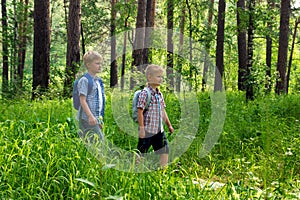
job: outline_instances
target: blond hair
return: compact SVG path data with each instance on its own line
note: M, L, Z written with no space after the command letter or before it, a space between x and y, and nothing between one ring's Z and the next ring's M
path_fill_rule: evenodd
M88 66L86 65L97 59L100 59L102 62L102 57L98 52L94 51L89 51L85 53L83 57L83 62L84 66Z
M158 65L153 64L149 64L151 65L148 65L145 71L145 74L148 80L148 76L152 76L157 73L160 72L158 73L163 73L164 71L162 67Z

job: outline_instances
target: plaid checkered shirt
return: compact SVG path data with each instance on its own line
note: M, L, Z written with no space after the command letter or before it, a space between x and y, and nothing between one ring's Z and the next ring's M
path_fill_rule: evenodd
M152 87L148 86L149 90L151 94L151 100L148 109L143 112L144 120L145 132L148 133L152 134L156 134L161 131L163 131L162 120L162 112L165 107L166 107L162 94L158 89L154 90ZM145 109L145 107L147 103L147 92L146 90L142 90L139 96L137 107L140 108Z

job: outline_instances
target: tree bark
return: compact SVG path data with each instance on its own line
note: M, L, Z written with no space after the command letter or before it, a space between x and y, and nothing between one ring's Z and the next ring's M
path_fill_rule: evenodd
M289 28L290 8L290 0L282 0L281 3L280 20L280 24L279 45L278 54L277 69L278 73L279 71L279 76L276 82L276 87L275 91L278 95L286 93L286 74L287 58L288 48Z
M192 42L192 32L193 34L192 27L192 17L191 8L189 0L186 0L186 4L188 13L189 25L189 67L190 65L189 73L190 89L191 91L192 87L192 84L193 70L192 62L193 58L192 49L193 49Z
M71 97L72 95L72 89L76 74L79 68L80 62L80 37L81 33L80 28L80 17L81 9L80 0L72 0L69 4L69 11L67 29L67 47L66 68L65 76L64 89L64 96L67 97Z
M223 84L222 84L224 69L224 33L225 15L225 11L226 5L225 0L219 0L218 11L218 19L217 38L216 57L216 62L215 77L214 90L215 92L219 91L223 91Z
M206 40L205 48L204 63L203 71L202 84L201 90L204 91L205 91L207 78L207 74L210 63L209 58L210 58L209 56L211 45L211 39L207 40L209 41ZM208 18L207 28L210 32L211 28L214 10L214 0L210 0L209 6L208 17Z
M27 0L24 2L21 0L21 3L23 8L22 13L21 13L23 17L19 24L19 36L18 55L18 68L17 79L18 87L20 90L23 86L24 67L26 54L27 40L28 18L28 5L29 1Z
M34 38L33 61L33 68L32 99L35 99L38 95L42 95L48 89L49 83L50 61L50 27L49 10L50 4L49 0L34 0Z
M64 12L64 18L66 26L67 29L68 23L68 0L64 0L63 2Z
M180 30L180 34L179 43L177 60L178 64L178 69L176 75L176 91L179 92L180 92L181 86L181 77L183 61L182 55L183 53L184 33L185 17L186 9L183 5L182 14L180 17L180 24L179 26Z
M82 23L80 23L80 27L81 37L81 43L82 51L82 55L84 55L86 51L85 48L85 39L83 27Z
M11 71L11 85L13 89L13 92L16 93L18 87L17 82L17 77L18 77L17 73L18 61L17 57L18 53L18 23L19 23L17 18L18 18L17 4L16 0L14 0L12 1L13 7L13 15L14 15L12 19L13 23L13 29L14 27L13 33L13 37L11 45L12 52L11 61L11 66L12 64Z
M145 25L146 29L145 30L145 36L143 52L143 64L147 64L149 63L151 59L150 56L151 52L151 48L149 48L151 45L151 36L153 26L154 28L155 10L156 0L147 0L146 11L146 20Z
M254 20L253 18L254 14L255 0L250 0L249 3L249 18L248 37L248 44L247 49L248 57L247 61L246 78L246 99L248 100L252 100L254 99L253 82L254 81L252 75L253 57L254 45L253 41L254 35Z
M3 66L2 77L2 96L6 96L9 90L9 62L8 57L9 53L8 46L8 28L7 15L6 0L1 0L2 12L2 16L1 20L2 24L2 62Z
M118 82L118 68L116 54L116 39L115 35L116 23L116 10L115 5L116 7L117 0L111 0L111 61L110 66L111 64L110 77L110 87L112 88L117 86Z
M173 71L174 67L173 60L173 24L174 12L173 14L174 7L173 0L168 0L167 3L167 74L166 72L168 81L171 91L174 87L174 82Z
M147 0L138 0L138 10L136 20L136 26L134 42L132 57L133 59L131 70L133 74L136 70L143 73L145 68L145 66L143 66L143 53L145 34L146 12L146 4ZM135 81L132 76L130 79L130 89L134 89L133 88L135 84Z
M295 23L294 31L293 35L292 44L292 47L291 48L289 60L288 64L288 68L286 80L286 93L288 94L289 87L289 83L291 68L293 55L295 42L297 33L297 29L300 22L300 18L299 17Z
M266 82L265 87L266 93L270 93L271 89L271 79L270 81L271 76L272 54L272 39L270 35L273 29L271 21L267 23L268 32L269 32L267 36L266 37L266 63L267 67L266 72ZM275 1L273 0L268 0L268 8L273 10L275 7ZM272 20L273 22L273 18L272 16Z
M127 41L127 34L129 33L125 32L124 33L123 46L122 59L121 74L121 87L122 91L124 89L125 79L125 71L126 59L126 55L127 47L126 49ZM125 29L127 26L127 22L128 18L126 18L125 23Z
M125 69L126 61L127 41L127 34L129 34L128 31L126 31L124 32L123 47L122 57L121 72L121 90L125 89L124 88L125 82ZM130 16L129 12L128 12L124 22L124 28L127 29L128 25L128 20ZM127 0L125 0L125 3L128 3Z
M243 24L246 24L242 22L241 15L244 15L245 13L245 0L238 0L237 5L237 18L238 38L238 59L239 63L238 72L238 89L244 91L245 91L246 87L245 85L246 81L247 61L247 51L246 32L245 27L243 27Z
M138 70L142 72L143 70L143 54L142 54L144 46L145 32L146 12L146 0L138 0L138 11L136 21L136 25L135 40L134 44L133 57L134 61L133 62L133 66L135 66L139 69Z

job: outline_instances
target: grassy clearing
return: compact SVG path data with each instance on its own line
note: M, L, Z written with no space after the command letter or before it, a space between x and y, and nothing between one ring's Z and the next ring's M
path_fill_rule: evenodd
M211 102L208 94L199 94L198 98L200 109L200 127L195 139L189 149L166 169L147 173L131 173L115 170L109 165L104 165L95 158L86 148L82 141L78 138L70 101L46 100L38 102L28 102L24 101L12 102L1 101L0 132L0 198L5 199L296 199L300 198L300 134L300 96L270 97L256 100L248 103L244 102L241 94L229 93L227 97L227 104L226 119L223 132L218 142L210 153L202 159L197 155L209 125L211 113L210 108ZM105 130L110 141L123 148L136 148L136 138L128 136L120 130L113 119L108 101L107 111L105 121ZM168 113L176 128L178 128L178 105L170 94L166 99L168 107ZM224 186L213 189L219 182L224 183ZM171 141L173 136L168 136Z

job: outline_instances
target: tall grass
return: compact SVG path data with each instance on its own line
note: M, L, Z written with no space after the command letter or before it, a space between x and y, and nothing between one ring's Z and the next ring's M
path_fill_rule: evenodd
M200 120L199 130L194 141L188 150L165 169L146 173L130 173L116 170L111 166L97 160L87 149L82 140L78 137L70 100L44 100L37 102L20 101L14 102L2 101L0 120L0 199L295 199L300 198L300 146L300 96L267 97L250 102L245 102L242 94L231 93L227 95L227 113L223 132L218 142L210 153L204 158L198 157L198 152L209 125L211 113L210 109L211 103L209 94L199 94L198 99L200 110ZM109 94L105 120L105 130L108 139L117 145L128 149L136 147L136 138L129 136L118 128L111 114ZM171 95L166 98L169 117L174 122L174 126L178 129L178 105ZM171 142L173 136L168 136ZM219 182L223 184L216 188Z

